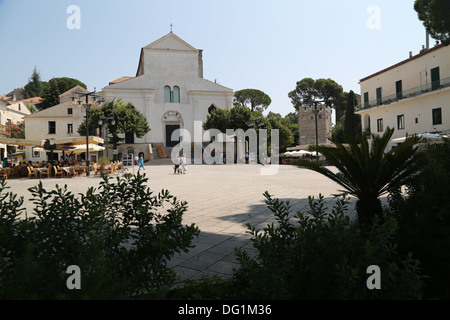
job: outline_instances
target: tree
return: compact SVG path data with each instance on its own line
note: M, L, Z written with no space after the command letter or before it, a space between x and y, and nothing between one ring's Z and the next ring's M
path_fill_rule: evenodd
M43 101L35 106L40 110L42 110L56 105L60 103L59 96L63 93L79 85L80 86L86 89L88 87L83 83L76 79L64 77L58 78L52 78L48 83L44 85L44 89L42 95Z
M311 78L305 78L297 82L295 89L288 94L295 109L298 111L301 106L310 106L314 101L321 100L325 100L324 104L330 107L334 107L337 113L337 122L342 114L337 112L343 108L341 107L343 96L343 87L331 79L319 79L315 80Z
M418 17L423 23L426 29L429 33L434 39L439 40L445 45L450 45L450 0L416 0L414 4L414 10L418 13Z
M360 116L355 114L354 112L356 104L356 98L354 92L351 90L347 96L344 125L344 136L348 136L353 137L355 140L360 133L362 131L360 130L361 126Z
M119 137L119 134L132 133L138 138L142 138L147 133L151 130L144 115L131 104L133 103L125 103L122 99L114 100L106 103L100 108L92 108L89 115L89 128L99 128L99 121L101 116L110 117L114 117L114 125L112 122L108 122L107 132L113 136L109 140L113 145L113 149L117 149L117 144L125 140L124 138ZM84 137L86 134L86 123L84 120L78 129L78 133Z
M244 89L235 92L234 101L235 99L235 105L240 104L240 105L249 107L251 111L255 111L259 110L262 111L266 110L271 103L272 102L270 97L262 91L255 89Z
M294 138L293 134L289 128L289 127L284 124L284 118L279 114L270 112L267 116L268 121L270 126L270 129L275 129L279 130L279 151L281 152L285 152L287 147L291 147L294 143Z
M45 109L59 104L60 101L59 98L60 93L55 82L48 82L46 85L42 95L42 102L36 104L36 108L39 110L43 110Z
M241 105L238 105L231 109L215 109L211 114L207 116L207 119L203 125L204 130L215 129L225 133L227 129L232 129L234 130L241 129L245 131L252 127L252 113L249 108Z
M301 106L307 106L311 105L313 101L319 98L319 94L314 86L315 80L311 78L305 78L297 82L296 87L293 91L291 91L288 95L297 112Z
M293 134L294 144L299 144L300 139L299 122L299 116L298 112L292 112L288 114L282 119L283 124L287 126Z
M42 95L43 91L43 85L41 80L40 79L40 75L36 67L35 67L32 73L31 78L29 78L29 82L24 86L23 95L24 99L26 99L34 97L39 97Z
M400 146L388 152L384 152L395 130L388 127L382 136L372 134L372 143L370 147L366 135L360 135L359 142L351 137L345 139L350 148L347 148L335 138L330 139L335 145L334 147L326 146L311 146L310 148L323 154L331 164L340 171L335 173L325 167L313 162L300 161L298 165L315 171L324 175L342 186L346 192L358 198L356 205L358 220L361 225L367 225L372 223L377 215L382 219L382 206L379 197L403 185L409 177L419 171L423 164L423 156L414 146L420 139L416 136L409 137Z

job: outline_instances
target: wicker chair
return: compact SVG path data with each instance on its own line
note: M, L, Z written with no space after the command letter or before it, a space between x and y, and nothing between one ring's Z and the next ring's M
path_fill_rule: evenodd
M9 168L3 168L5 169L1 169L0 172L0 179L8 179Z
M53 166L54 172L55 177L59 176L58 175L62 177L64 177L64 173L62 169L61 169L57 166Z
M41 168L39 171L41 179L44 175L45 176L49 177L50 173L48 168Z
M67 171L67 175L68 177L71 176L73 177L78 176L78 173L74 167L72 167Z
M34 177L37 178L38 172L37 170L30 166L26 167L28 168L28 177L30 178Z

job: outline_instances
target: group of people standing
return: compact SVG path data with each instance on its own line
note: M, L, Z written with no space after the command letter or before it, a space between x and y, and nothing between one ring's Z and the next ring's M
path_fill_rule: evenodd
M177 173L181 174L185 174L186 172L186 155L184 154L182 154L182 156L177 155L176 159L174 161L174 174L178 174Z

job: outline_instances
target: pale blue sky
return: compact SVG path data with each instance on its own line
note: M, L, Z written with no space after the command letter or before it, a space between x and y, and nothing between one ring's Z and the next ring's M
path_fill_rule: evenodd
M173 32L193 46L204 51L204 77L236 90L254 88L264 91L273 99L269 110L284 115L294 110L287 94L294 89L297 81L307 77L316 78L330 78L342 85L345 91L360 93L358 81L364 77L407 58L410 50L416 55L425 43L425 30L413 8L414 0L317 0L313 1L295 0L160 0L93 0L0 0L0 94L6 94L15 88L25 86L35 65L45 82L54 77L70 77L80 79L91 91L95 86L98 92L115 78L135 75L141 48L168 33L170 23L174 23ZM80 29L70 30L66 23L70 15L65 12L71 4L80 7Z

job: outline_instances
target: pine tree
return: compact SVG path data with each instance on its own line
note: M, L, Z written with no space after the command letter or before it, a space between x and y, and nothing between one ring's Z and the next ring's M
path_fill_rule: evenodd
M360 130L360 120L359 115L355 115L354 110L356 101L354 92L352 91L351 90L347 96L347 101L345 114L344 129L344 137L349 136L353 138L354 139L356 139Z
M35 67L29 80L29 81L24 87L23 95L25 99L31 98L34 97L40 97L42 94L43 87L40 79L40 75L36 67Z

